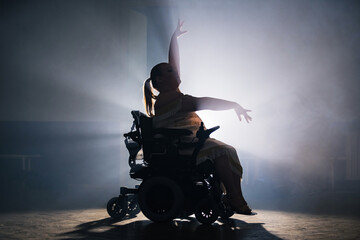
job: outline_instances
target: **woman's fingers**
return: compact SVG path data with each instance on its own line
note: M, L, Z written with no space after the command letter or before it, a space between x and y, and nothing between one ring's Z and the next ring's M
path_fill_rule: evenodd
M176 29L176 33L177 37L178 37L186 33L188 31L184 30L181 30L182 27L184 23L184 21L181 21L179 18L178 20L178 24Z
M241 122L242 120L241 114L242 116L243 114L243 116L247 123L251 123L249 122L253 120L252 119L247 113L248 111L252 111L250 110L245 110L244 112L238 113L238 117Z
M250 123L248 122L252 121L252 118L248 115L246 113L245 117L247 122Z
M185 31L181 31L179 36L184 34L187 33L187 30L183 30Z

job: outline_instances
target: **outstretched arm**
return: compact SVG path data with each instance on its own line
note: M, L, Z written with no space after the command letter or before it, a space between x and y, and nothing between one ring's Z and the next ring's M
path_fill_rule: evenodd
M174 33L173 34L170 42L169 51L169 63L176 70L180 77L180 61L179 48L177 38L181 36L183 34L187 32L187 31L180 30L184 22L179 20L176 28Z
M251 110L245 109L241 106L238 103L221 99L214 98L208 97L197 98L195 97L188 97L184 103L183 101L183 109L181 110L188 112L202 110L213 110L217 111L224 110L229 110L233 109L236 113L240 121L242 120L242 115L248 123L253 119L247 113L252 111Z

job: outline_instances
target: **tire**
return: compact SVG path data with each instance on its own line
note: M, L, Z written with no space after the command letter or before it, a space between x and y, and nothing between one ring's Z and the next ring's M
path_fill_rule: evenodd
M128 208L128 201L126 196L118 196L120 197L115 197L109 200L107 204L107 211L109 215L113 218L117 220L121 220L122 219L126 216Z
M179 216L183 209L184 200L184 196L182 191L176 182L166 177L151 177L153 178L146 179L140 186L138 194L138 202L141 210L145 216L149 219L154 222L168 222Z
M230 208L231 209L227 208L223 208L221 209L220 209L219 213L220 217L224 220L228 219L234 215L234 211Z
M224 200L224 194L222 194L221 199L221 201L219 203L219 214L221 218L225 220L230 218L230 217L234 215L234 211L232 210L230 205L225 201Z
M211 224L215 222L218 219L219 215L219 211L217 207L212 200L213 199L207 198L203 198L205 199L200 200L197 205L195 210L195 214L196 218L200 223L205 224Z
M128 207L127 211L130 216L135 216L141 211L139 206L137 196L131 196L133 197L129 197L128 202Z

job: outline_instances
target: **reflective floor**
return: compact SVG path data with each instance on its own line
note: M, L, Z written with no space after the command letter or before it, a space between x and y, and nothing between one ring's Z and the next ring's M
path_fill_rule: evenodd
M318 215L262 210L255 210L258 214L254 216L235 215L227 222L218 221L211 225L201 225L192 216L188 219L177 219L167 224L159 224L149 221L140 213L137 217L116 222L109 218L105 209L89 209L87 210L48 211L21 213L8 213L0 215L0 239L116 239L126 240L164 239L168 240L183 239L224 239L228 240L237 239L348 239L360 239L360 218L328 215Z

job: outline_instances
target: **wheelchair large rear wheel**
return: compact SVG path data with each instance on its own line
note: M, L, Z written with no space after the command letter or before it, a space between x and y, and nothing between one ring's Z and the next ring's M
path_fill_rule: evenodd
M149 219L155 222L168 222L179 216L183 209L184 197L183 193L177 183L166 177L153 177L145 180L140 186L138 194L138 200L140 208L144 215Z

